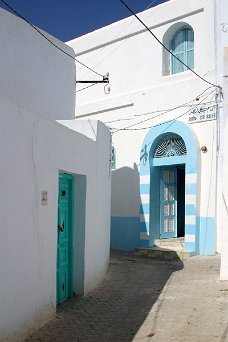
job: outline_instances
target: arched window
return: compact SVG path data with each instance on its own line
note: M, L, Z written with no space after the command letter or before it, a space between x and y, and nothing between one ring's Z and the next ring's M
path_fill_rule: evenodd
M190 28L183 28L177 32L173 38L171 45L171 50L173 54L191 68L191 69L194 68L194 33L192 29ZM174 74L182 72L188 70L188 68L186 67L175 58L171 55L171 73Z
M159 141L155 149L153 157L156 158L179 156L186 155L187 151L185 143L181 136L178 135L174 133L168 133L164 135L163 135Z

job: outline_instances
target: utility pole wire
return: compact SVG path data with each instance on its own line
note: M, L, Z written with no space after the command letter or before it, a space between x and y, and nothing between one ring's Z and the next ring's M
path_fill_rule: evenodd
M3 4L10 9L13 13L24 21L28 24L53 46L68 56L73 59L80 64L86 68L99 76L103 77L103 75L102 75L91 68L89 67L85 64L81 62L73 56L71 55L67 52L62 49L57 45L51 41L48 37L39 30L36 26L31 23L24 17L12 7L7 3L3 0L0 0Z
M221 89L221 87L210 82L205 79L192 69L186 64L176 56L162 43L159 39L150 29L137 15L123 0L119 0L136 18L148 31L157 41L165 50L177 60L189 70L193 73L199 78L208 84L216 87L220 89Z

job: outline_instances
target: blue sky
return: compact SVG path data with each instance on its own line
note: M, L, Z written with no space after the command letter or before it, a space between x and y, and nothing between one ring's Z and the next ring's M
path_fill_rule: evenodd
M102 27L131 15L119 0L5 0L8 4L25 17L33 24L56 37L63 41L67 41ZM133 11L138 12L142 11L151 5L153 7L168 0L124 0L131 7ZM0 6L5 9L7 9L4 4L0 2Z

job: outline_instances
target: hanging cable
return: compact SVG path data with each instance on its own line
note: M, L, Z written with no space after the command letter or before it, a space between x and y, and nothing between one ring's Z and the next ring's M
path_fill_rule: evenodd
M137 15L123 0L119 0L135 17L157 41L165 50L183 65L194 74L199 78L208 84L214 86L218 88L222 88L221 87L210 82L205 79L192 69L180 59L169 50L159 39L150 29Z
M136 130L147 129L151 127L138 128L132 129L133 126L136 126L147 121L151 120L164 115L170 112L175 109L179 109L180 108L185 107L185 103L184 105L181 105L172 109L168 109L167 111L160 113L160 112L156 115L154 116L141 121L130 125L123 128L117 129L119 128L111 128L115 130L115 133L119 131L128 130ZM205 92L211 88L210 86L209 88L205 89L202 93L195 97L193 100L189 101L189 103L193 103L192 104L187 112L191 110L193 106L196 106L200 104L203 104L206 98L215 92L215 89L210 92L205 94ZM194 101L199 101L200 97L201 99L204 93L204 96L204 97L201 102L199 102L195 105L193 105Z
M86 89L94 86L98 84L99 83L94 83L90 85L76 91L76 93L80 92Z
M145 113L139 114L134 115L130 117L120 118L122 119L117 119L110 121L104 121L105 124L109 124L115 122L127 121L132 120L137 117L146 116L158 113L158 114L152 117L153 118L148 118L136 124L138 124L144 122L157 117L161 116L179 108L188 107L192 106L192 102L201 98L206 91L212 88L216 88L213 86L209 86L211 87L206 88L202 93L197 96L192 100L178 106L167 109L159 110L157 110ZM211 95L211 92L210 93Z
M127 40L125 40L117 47L115 47L113 51L103 58L96 64L92 67L96 67L107 58L115 52L116 52L117 49L119 49L119 47L126 43ZM87 62L90 62L92 60L106 48L108 46L103 46L94 54L93 55ZM151 7L157 0L153 0L147 7L143 9L145 11ZM114 42L115 40L115 39L119 37L120 33L123 34L123 33L122 29L121 32L117 33L112 39ZM129 23L127 27L131 25L136 19L134 17L133 20ZM80 68L77 70L79 71L82 69ZM125 30L123 31L126 31L126 27Z
M185 112L179 115L173 119L166 121L166 123L171 122L171 124L170 125L166 127L164 131L168 129L176 120L184 116L189 113L192 109L192 107L196 107L197 106L203 103L207 97L208 98L211 94L212 95L214 91L212 91L203 98L200 102L195 105L191 106L191 108L189 109ZM121 131L137 131L149 129L152 127L151 125L149 126L138 128L134 128L128 127L117 129L118 128L109 127L113 134L118 132ZM164 124L164 122L153 125L153 127L156 127ZM157 117L157 116L150 118L151 120ZM136 125L139 124L138 122ZM158 116L160 116L159 114Z
M24 17L11 6L6 2L4 0L0 0L4 5L8 8L16 15L24 21L29 25L36 31L45 39L52 45L60 51L64 53L66 55L73 59L80 64L92 72L99 76L103 77L103 75L102 75L91 68L85 64L81 62L73 56L71 55L67 52L62 49L57 45L53 42L34 25L31 23Z

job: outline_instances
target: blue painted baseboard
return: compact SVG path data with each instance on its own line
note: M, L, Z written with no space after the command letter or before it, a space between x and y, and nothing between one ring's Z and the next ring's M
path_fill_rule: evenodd
M215 253L215 242L216 237L215 230L215 219L211 217L197 217L197 235L196 248L196 252L201 255L214 255Z
M140 221L139 217L111 217L111 248L118 250L126 251L130 251L140 246Z
M146 231L145 223L140 222L140 217L111 217L111 248L124 251L131 251L139 247L149 247L149 240L140 240L140 232ZM215 219L210 217L197 217L196 232L195 239L197 240L193 243L189 243L191 242L185 244L185 249L189 251L193 251L197 254L204 255L214 255L215 251ZM194 234L194 230L187 232Z

